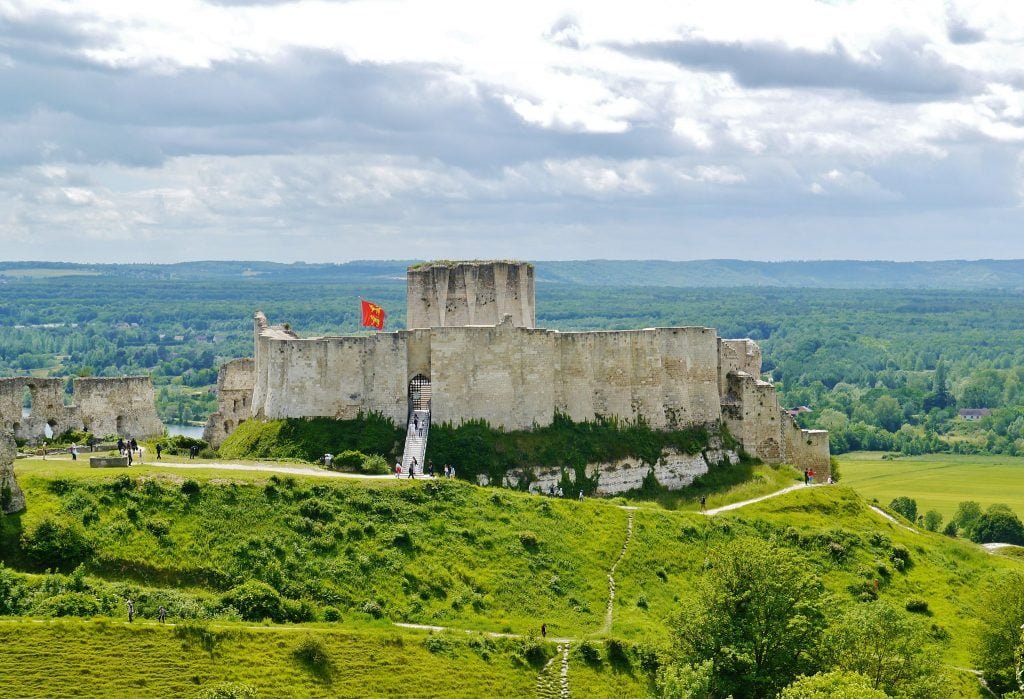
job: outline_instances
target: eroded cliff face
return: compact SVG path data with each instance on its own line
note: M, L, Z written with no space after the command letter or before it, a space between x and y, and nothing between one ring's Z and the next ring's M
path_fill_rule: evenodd
M25 510L25 498L23 492L18 484L14 474L14 462L16 455L16 445L12 431L0 430L0 510L5 514L12 514Z

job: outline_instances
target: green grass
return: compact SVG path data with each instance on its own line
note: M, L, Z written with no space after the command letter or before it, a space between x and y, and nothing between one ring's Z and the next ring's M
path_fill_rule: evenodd
M886 506L897 496L906 496L916 500L918 513L922 514L933 509L943 515L944 521L949 521L960 502L970 500L979 502L983 509L994 503L1005 503L1024 519L1024 457L934 454L885 460L877 453L858 452L838 456L843 484L854 488L867 499L876 499Z
M547 622L549 636L587 638L598 649L599 661L582 657L575 642L570 658L570 688L578 696L643 696L648 688L650 651L667 639L666 618L693 589L713 548L739 535L758 536L801 551L832 595L830 609L837 610L872 592L902 608L911 597L926 600L946 665L970 668L978 585L991 573L1023 564L1015 555L991 555L971 543L934 534L909 532L881 518L848 486L803 489L712 518L695 513L692 495L671 502L633 501L634 510L622 509L623 499L562 500L451 481L280 477L261 472L163 469L157 463L114 472L52 459L17 461L16 469L29 503L25 514L0 519L0 551L7 566L22 583L21 615L53 613L52 595L77 585L101 600L100 614L123 615L123 596L133 595L143 620L151 618L158 600L167 600L174 619L186 613L202 616L216 643L212 655L199 634L180 639L168 628L66 618L46 624L0 620L0 684L15 682L23 696L68 694L84 685L85 696L193 696L215 679L250 683L264 696L532 696L541 661L525 662L522 642L447 633L427 642L421 633L390 627L392 620L525 635ZM271 625L261 630L228 621L240 614L224 602L230 588L247 579L266 581L293 607L322 622L329 607L340 611L342 622L309 626ZM85 577L49 575L21 549L22 536L46 518L71 524L95 549L84 561ZM709 508L763 494L796 482L793 469L746 466L708 478ZM295 660L294 650L307 633L322 640L337 670L329 680ZM602 633L608 590L607 571L620 554L631 512L635 524L630 544L617 569L613 626ZM900 571L891 559L898 547L906 548L912 564ZM613 661L605 638L624 643L629 652ZM843 478L853 480L851 464L844 463ZM111 661L112 647L126 655ZM379 606L379 620L365 605Z
M82 697L197 697L202 690L223 681L243 683L255 689L259 697L432 697L527 696L533 691L538 670L521 658L518 641L462 636L447 637L442 647L432 652L425 643L426 633L396 629L254 629L236 625L194 626L187 629L109 621L62 620L40 625L29 620L0 620L0 647L5 648L0 673L5 697L77 696ZM329 659L323 670L305 663L295 655L301 641L311 637L320 641Z

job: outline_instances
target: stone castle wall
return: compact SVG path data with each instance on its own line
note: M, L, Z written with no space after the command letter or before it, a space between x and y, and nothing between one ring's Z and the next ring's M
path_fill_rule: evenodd
M519 262L461 262L457 263L432 263L409 270L407 277L407 327L411 329L473 325L497 325L506 314L511 316L513 326L535 328L535 292L534 271L531 264Z
M210 416L204 429L203 439L215 448L220 446L224 439L241 423L250 417L255 374L255 362L251 357L227 362L220 367L218 378L218 409Z
M657 429L716 423L720 416L717 380L717 337L707 328L672 328L614 332L564 333L515 327L508 319L497 326L442 327L358 337L295 339L268 332L258 338L251 416L268 419L316 416L351 418L362 412L377 411L404 425L407 416L408 381L419 373L431 380L433 421L457 423L480 418L506 430L522 430L549 424L558 411L579 422L601 416L641 419Z
M16 455L16 447L13 432L6 429L0 428L0 514L11 514L25 510L25 497L14 476L14 462Z
M0 429L11 429L15 437L35 444L45 439L47 426L55 436L71 429L89 431L98 436L114 434L141 438L161 435L163 428L155 409L155 395L151 379L147 377L95 378L77 378L73 380L73 405L64 405L64 380L56 378L15 377L0 379ZM26 387L31 395L31 409L27 416L22 414L23 397Z

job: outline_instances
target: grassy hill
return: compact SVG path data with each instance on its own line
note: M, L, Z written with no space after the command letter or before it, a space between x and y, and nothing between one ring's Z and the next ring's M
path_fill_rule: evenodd
M62 695L81 689L83 676L93 696L197 696L222 680L256 687L260 696L520 696L545 693L562 660L553 645L532 638L543 621L550 635L575 639L566 660L573 694L579 696L645 696L658 649L668 641L667 618L695 588L711 552L738 537L757 537L803 553L831 596L830 609L841 610L874 595L902 609L911 601L922 601L959 696L978 696L974 679L952 668L971 667L979 589L991 573L1023 567L1020 561L990 555L970 543L906 529L880 517L849 487L807 488L713 517L685 510L669 511L652 502L613 500L560 500L448 481L294 478L253 472L173 471L151 465L116 475L53 461L18 462L19 477L28 499L28 512L0 520L0 608L12 617L0 620L0 684L19 687L11 696ZM393 622L428 624L460 630L437 634L396 627ZM608 572L617 561L611 623L607 626ZM140 618L130 627L124 618L124 597L134 598ZM152 620L162 604L178 627L161 626ZM49 624L26 623L25 618L58 618ZM59 561L62 573L44 571ZM497 639L481 632L516 635Z

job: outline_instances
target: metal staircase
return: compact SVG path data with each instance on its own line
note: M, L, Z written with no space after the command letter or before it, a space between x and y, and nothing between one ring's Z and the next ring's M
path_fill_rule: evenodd
M409 409L406 438L402 462L402 477L408 477L411 472L415 478L423 475L425 464L425 456L429 431L431 413L430 409L431 393L429 379L418 376L410 383Z

